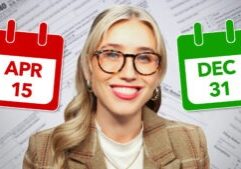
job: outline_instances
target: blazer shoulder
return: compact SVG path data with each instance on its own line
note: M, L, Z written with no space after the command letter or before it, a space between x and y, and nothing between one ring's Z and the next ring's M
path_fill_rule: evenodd
M50 129L49 129L41 131L31 135L29 139L29 142L27 150L25 153L23 163L23 169L36 169L40 167L41 166L47 166L50 161L49 160L52 155L51 148L51 140L54 129L54 128Z
M169 120L170 119L165 119L165 125L167 129L174 130L182 129L191 130L196 130L200 128L199 126L192 124L179 121ZM160 118L162 118L161 116Z
M169 137L177 158L182 159L183 162L188 164L192 160L190 159L194 159L198 160L199 165L204 166L201 168L209 168L209 159L207 145L206 138L204 132L201 128L201 127L195 125L182 122L179 122L171 120L166 120L166 127Z
M42 138L41 139L51 136L52 136L53 132L55 128L49 128L51 129L47 129L40 131L39 131L35 133L30 136L31 137L40 138L38 139Z
M165 120L165 127L171 140L173 144L177 144L178 142L181 146L182 145L185 143L192 144L198 146L202 143L203 140L206 140L205 135L203 131L199 126L192 124L182 122L178 121L170 120ZM182 144L180 143L183 142Z
M44 150L47 151L50 147L50 145L54 128L50 128L52 129L48 129L41 131L40 131L30 136L30 140L29 142L31 142L31 141L37 143L34 145L36 148L37 153L42 152L40 153L45 153L43 152Z

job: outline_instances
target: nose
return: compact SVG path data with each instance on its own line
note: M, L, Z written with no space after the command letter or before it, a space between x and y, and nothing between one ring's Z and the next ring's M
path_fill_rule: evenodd
M129 82L132 81L134 81L137 77L137 72L135 70L133 62L133 58L129 57L127 57L126 60L125 64L121 71L119 72L120 74L121 79L122 79Z

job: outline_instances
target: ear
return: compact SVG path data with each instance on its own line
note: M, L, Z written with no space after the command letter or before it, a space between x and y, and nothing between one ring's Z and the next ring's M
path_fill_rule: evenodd
M83 71L85 80L90 81L91 81L91 77L93 68L92 67L92 63L91 62L93 61L89 60L88 59L87 64L84 68Z
M158 76L158 77L155 83L155 88L159 87L161 84L163 79L163 75L159 73Z
M165 75L166 74L160 71L158 77L158 81L157 79L158 83L157 81L157 87L162 83Z

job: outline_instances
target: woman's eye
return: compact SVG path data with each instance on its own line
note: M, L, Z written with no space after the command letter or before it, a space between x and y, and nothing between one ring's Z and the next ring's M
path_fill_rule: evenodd
M146 54L142 54L138 56L137 59L139 62L146 63L150 63L152 60L150 56L151 55Z
M105 56L111 59L115 59L119 58L120 54L119 54L115 52L108 52L104 54L106 55Z

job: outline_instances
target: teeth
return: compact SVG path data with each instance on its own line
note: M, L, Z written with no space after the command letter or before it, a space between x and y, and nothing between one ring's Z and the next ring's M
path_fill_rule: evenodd
M136 88L132 88L118 87L114 87L113 90L120 93L127 94L133 94L137 92L138 90Z

